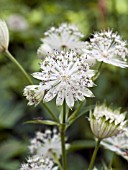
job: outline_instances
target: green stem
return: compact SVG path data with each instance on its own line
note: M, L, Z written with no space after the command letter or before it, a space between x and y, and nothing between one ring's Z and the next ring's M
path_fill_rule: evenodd
M63 170L67 170L66 156L65 141L65 137L66 123L65 125L66 121L65 119L66 113L66 103L64 100L63 107L63 116L62 123L60 127L61 142L62 154L62 160Z
M43 105L45 108L50 114L55 121L58 122L59 120L57 117L51 110L47 105L46 103L43 103Z
M95 149L93 153L89 167L89 170L92 170L93 169L95 160L97 153L98 150L100 145L101 139L98 139L97 143L96 144Z
M17 60L16 60L8 50L5 51L5 52L9 59L19 68L26 78L30 84L34 84L33 83L31 79L27 73Z

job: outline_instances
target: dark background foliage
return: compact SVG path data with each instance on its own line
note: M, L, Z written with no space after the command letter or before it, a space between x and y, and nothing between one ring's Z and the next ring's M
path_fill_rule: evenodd
M128 0L63 0L65 1L57 0L0 0L0 18L4 19L8 22L10 15L21 15L26 21L28 26L25 31L19 30L20 31L13 30L9 26L10 32L10 41L9 50L23 66L29 74L39 70L39 60L37 57L36 51L40 44L40 38L43 37L43 33L49 28L54 25L56 26L63 22L66 22L76 24L85 36L85 40L88 40L92 33L99 30L111 28L115 31L118 31L124 39L128 39ZM1 54L0 55L0 130L0 170L17 170L19 167L21 162L25 161L25 157L27 157L28 151L27 147L30 137L33 137L36 130L43 130L47 127L39 125L30 125L23 124L23 122L37 117L50 118L48 114L40 104L38 107L31 107L27 106L27 102L23 96L23 89L28 83L21 73L16 67L8 58ZM96 81L97 86L92 89L95 95L95 99L87 99L87 105L94 104L99 100L102 104L105 100L108 105L112 104L112 107L122 107L122 111L128 111L128 82L127 69L122 69L109 65L103 64L100 77ZM94 139L87 120L84 115L74 123L69 129L67 133L68 141L74 144L68 155L68 170L81 170L87 168L91 157L94 145ZM100 168L104 159L107 164L111 158L112 154L110 151L104 150L101 148L98 153L96 164ZM115 155L113 165L116 170L128 170L127 162L122 158ZM55 105L51 101L50 105L55 111ZM88 116L87 112L86 118Z

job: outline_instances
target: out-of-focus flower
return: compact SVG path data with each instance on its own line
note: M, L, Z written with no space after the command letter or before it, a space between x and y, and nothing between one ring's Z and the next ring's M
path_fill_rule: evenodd
M42 86L40 85L28 85L30 86L26 86L24 89L24 91L23 95L27 97L26 98L29 102L28 101L28 105L35 105L35 106L40 103L41 99L42 100L44 96L44 91L42 90Z
M38 57L41 59L45 59L46 56L50 55L54 52L52 48L47 44L43 44L38 48L37 53Z
M42 80L40 84L41 88L40 89L44 92L45 90L45 94L43 100L44 102L48 102L52 100L53 98L57 96L56 101L56 105L60 106L61 105L63 104L64 100L65 100L69 108L73 108L75 100L79 100L81 101L85 100L85 96L88 97L94 97L93 93L88 89L88 87L92 87L94 84L91 79L94 75L95 73L94 71L89 69L89 65L85 62L83 62L83 58L81 59L75 52L71 51L65 52L61 51L60 53L58 52L53 52L55 53L51 55L53 56L48 56L41 64L41 66L42 72L33 73L33 77L38 78L36 79ZM27 95L25 95L28 99Z
M17 14L12 14L14 15L10 15L8 18L7 22L9 26L9 28L13 31L24 31L28 28L28 24L25 18L21 15Z
M34 138L30 141L30 145L29 147L30 153L34 155L34 154L44 157L42 158L47 158L47 157L53 160L54 160L55 157L59 159L60 159L61 153L62 155L61 150L61 141L60 134L56 132L58 131L55 129L53 129L53 131L47 129L44 133L40 132L38 132L36 133L36 137ZM68 148L68 144L66 144L67 146Z
M6 25L5 21L1 20L0 21L0 52L3 52L8 49L9 41L9 33L7 25Z
M93 38L90 39L90 55L91 55L99 61L101 62L102 61L106 63L110 64L123 68L128 67L128 64L126 62L126 57L128 54L127 44L126 42L122 40L121 36L116 33L111 32L113 31L107 30L109 31L104 31L95 33Z
M101 142L101 146L102 145L107 149L112 151L126 159L128 162L128 127L122 132L121 132L115 136L105 139Z
M92 110L90 113L90 123L91 129L93 133L97 138L102 139L110 137L115 135L119 133L126 125L126 121L124 121L125 117L125 115L124 113L120 113L120 109L114 110L114 111L106 106L104 105L106 104L99 106L97 105L92 113Z
M81 41L81 38L85 37L81 34L76 26L64 23L62 24L57 28L53 27L52 27L46 32L43 34L46 36L42 39L41 39L43 43L48 45L52 48L50 49L54 49L60 52L61 51L65 49L67 50L68 49L74 50L78 52L82 50L84 48L85 44L85 43Z
M46 159L40 157L36 155L32 157L30 157L27 159L27 163L22 164L19 170L58 170L58 168L56 165L55 167L53 161L48 158L44 158Z

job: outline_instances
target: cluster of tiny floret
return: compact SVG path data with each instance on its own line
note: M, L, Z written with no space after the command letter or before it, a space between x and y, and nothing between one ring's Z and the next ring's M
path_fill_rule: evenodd
M61 140L60 135L57 131L57 129L53 129L53 131L52 131L48 129L43 133L39 131L37 132L35 137L32 139L30 141L29 149L31 154L34 155L39 155L44 158L48 158L47 157L53 160L54 160L55 155L58 159L59 159L61 155Z
M47 158L46 159L36 156L32 156L34 157L30 157L28 158L26 163L22 164L19 170L58 170L58 168L56 167L54 167L54 165L53 161Z

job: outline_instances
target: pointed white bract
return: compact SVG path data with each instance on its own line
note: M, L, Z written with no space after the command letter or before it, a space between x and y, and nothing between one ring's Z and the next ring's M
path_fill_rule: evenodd
M41 64L41 70L43 71L39 72L33 73L33 76L41 81L40 85L40 89L45 93L43 100L44 102L48 102L52 100L52 99L56 97L56 105L59 106L63 104L64 100L65 100L68 107L71 108L74 106L74 102L77 100L84 101L86 96L87 97L94 97L93 93L88 89L88 87L92 87L94 85L91 79L94 75L95 73L94 71L89 69L89 65L86 63L86 59L82 58L76 53L72 51L63 52L65 51L57 52L56 50L52 55L47 57ZM26 92L25 93L26 98L29 99L29 94L28 96ZM34 86L29 86L25 88L25 92L26 90L28 88L32 87ZM35 96L37 89L34 93L33 97ZM32 104L32 103L33 102L29 103Z
M114 110L113 112L113 110L109 108L104 104L104 105L99 106L97 105L92 113L92 110L90 113L90 123L91 129L93 133L97 138L102 139L107 138L113 136L117 134L126 126L125 115L124 113L120 113L120 109Z
M126 159L128 162L128 126L126 129L115 136L105 139L101 142L101 146L102 145L107 149L112 151Z
M45 159L36 155L31 157L30 157L27 159L27 163L22 164L19 170L58 170L58 168L56 165L55 167L53 161L48 158L45 158Z
M24 89L24 91L23 95L27 97L26 98L28 101L28 105L31 105L29 106L34 105L35 105L35 106L40 103L44 96L44 91L42 90L42 86L40 85L28 85L30 86L26 86Z
M64 23L62 24L57 28L53 27L52 27L46 32L44 34L45 37L41 39L43 43L44 44L46 45L47 44L53 51L54 49L60 52L61 51L65 49L67 50L69 49L74 50L78 52L82 52L81 50L84 48L85 44L82 40L81 42L81 38L85 37L83 36L85 35L81 34L76 26ZM43 48L39 48L40 53L41 55L41 51L43 55L45 50Z
M47 129L44 133L40 132L38 132L36 133L36 137L31 140L30 142L29 149L31 154L35 155L35 154L40 156L44 158L45 158L49 157L48 158L53 160L54 162L54 158L60 159L61 155L62 155L61 146L61 141L60 134L56 132L58 131L55 129L53 129L53 131ZM66 146L68 146L67 143Z
M7 25L6 25L5 21L1 20L0 21L0 52L3 52L8 49L9 41L9 33Z
M93 38L90 39L90 52L89 52L91 56L97 59L98 61L110 64L123 68L128 67L128 64L125 62L127 61L126 57L128 54L127 44L125 40L124 42L121 37L121 36L116 33L114 33L110 30L106 31L104 31L95 33L93 37Z

